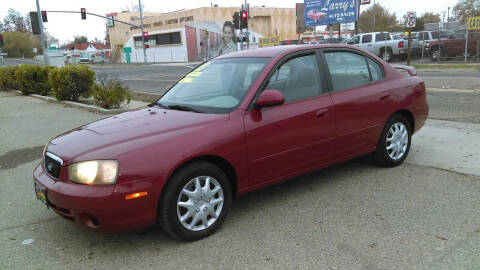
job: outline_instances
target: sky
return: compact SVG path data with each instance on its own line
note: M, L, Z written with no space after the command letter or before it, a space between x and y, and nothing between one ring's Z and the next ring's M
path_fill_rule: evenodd
M48 13L48 22L44 23L44 27L55 37L59 39L61 43L73 40L73 36L78 35L86 35L90 41L96 38L103 40L105 36L105 21L101 18L87 15L87 20L81 20L80 14ZM80 8L86 8L86 11L104 15L113 12L119 12L124 8L133 5L138 4L139 1L127 0L39 0L41 10L72 11L80 11ZM399 19L409 11L416 11L418 15L427 12L441 13L456 4L459 0L375 0L391 12L395 12ZM239 7L245 2L240 0L224 0L220 1L202 0L179 0L175 1L155 0L142 0L145 10L151 12L169 12L182 9L190 9L200 7L206 7L216 4L220 7ZM0 7L0 19L3 19L7 15L8 9L12 8L24 14L32 11L36 11L36 0L2 0ZM281 7L295 8L295 3L304 1L298 0L249 0L250 7L254 6ZM369 4L361 7L361 11L368 8Z

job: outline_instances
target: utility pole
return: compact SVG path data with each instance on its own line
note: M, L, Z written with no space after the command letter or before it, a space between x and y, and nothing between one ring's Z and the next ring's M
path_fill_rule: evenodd
M143 52L144 56L144 63L147 63L146 52L145 44L144 29L143 19L142 10L141 0L139 0L139 7L140 19L142 35Z
M44 61L45 61L45 65L48 66L50 65L49 60L47 53L47 49L44 34L43 29L43 25L40 8L39 4L39 0L36 0L37 12L38 16L38 22L40 30L41 43L43 51Z
M374 0L373 11L374 14L373 19L373 32L375 32L376 18L376 11L375 4L375 0Z
M444 11L440 13L444 14L443 15L442 22L442 30L444 30L445 26L444 28L445 20L445 13L447 12Z

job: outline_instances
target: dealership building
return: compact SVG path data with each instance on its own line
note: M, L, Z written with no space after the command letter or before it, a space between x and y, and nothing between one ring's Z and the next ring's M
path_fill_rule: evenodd
M225 21L232 21L233 14L241 9L237 7L205 7L193 9L183 10L167 13L153 13L147 12L143 13L145 32L149 33L146 52L147 62L180 62L201 61L207 58L215 57L221 44L223 35L223 25ZM296 28L296 8L290 8L250 7L248 25L250 47L258 47L258 38L276 36L281 40L297 39ZM108 32L113 62L124 62L128 60L132 62L144 62L141 28L121 23L117 21L112 26L108 27ZM127 22L134 25L140 25L139 13L125 12L107 14L116 20ZM236 37L242 37L240 30L236 30Z

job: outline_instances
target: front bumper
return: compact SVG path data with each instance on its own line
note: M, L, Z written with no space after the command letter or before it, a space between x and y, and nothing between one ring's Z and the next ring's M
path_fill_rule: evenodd
M105 232L114 232L130 230L149 226L156 223L157 205L160 191L155 186L152 180L135 181L124 185L100 186L91 186L78 184L56 180L47 174L42 164L38 164L33 173L34 180L45 188L49 206L59 215L64 218L81 224L93 229ZM147 191L148 195L137 199L126 200L125 195L141 191Z

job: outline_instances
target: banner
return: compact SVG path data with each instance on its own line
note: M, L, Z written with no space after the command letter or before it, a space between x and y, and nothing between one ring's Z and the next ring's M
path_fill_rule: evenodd
M358 0L305 0L304 26L309 26L333 24L352 22L358 21Z

